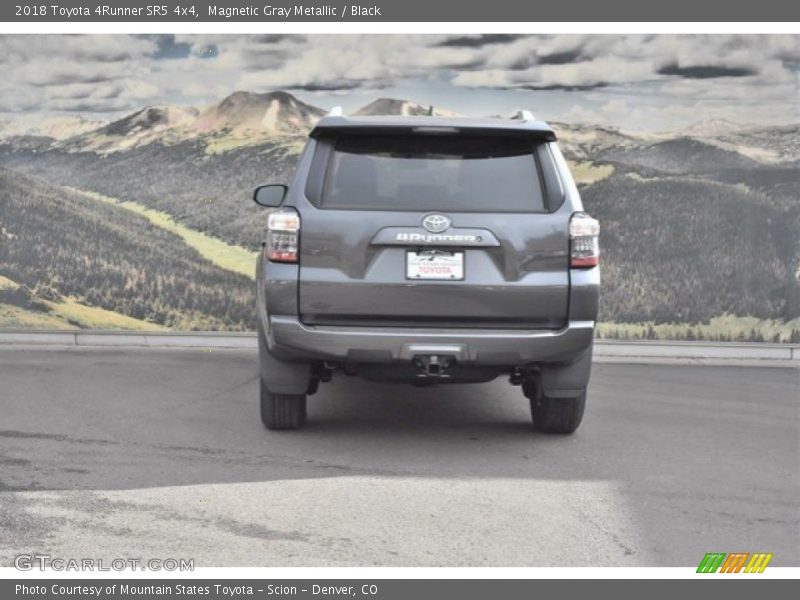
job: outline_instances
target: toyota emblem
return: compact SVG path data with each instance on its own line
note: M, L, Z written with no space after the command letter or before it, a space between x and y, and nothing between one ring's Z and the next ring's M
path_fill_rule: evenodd
M426 216L422 220L422 226L428 231L432 233L439 233L448 229L451 224L451 220L447 217L441 214L431 214Z

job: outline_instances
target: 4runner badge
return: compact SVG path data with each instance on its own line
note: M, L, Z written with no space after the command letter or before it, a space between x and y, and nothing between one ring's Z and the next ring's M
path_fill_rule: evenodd
M422 226L428 231L432 233L439 233L448 229L451 224L451 220L446 216L439 214L430 214L422 219Z

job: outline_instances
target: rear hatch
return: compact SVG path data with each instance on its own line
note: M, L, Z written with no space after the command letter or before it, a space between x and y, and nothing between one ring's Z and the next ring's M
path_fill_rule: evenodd
M442 327L561 328L566 323L569 293L569 217L556 212L564 197L547 143L529 137L458 133L447 135L372 132L368 135L349 133L319 139L306 192L311 205L301 210L299 307L302 321L309 324Z

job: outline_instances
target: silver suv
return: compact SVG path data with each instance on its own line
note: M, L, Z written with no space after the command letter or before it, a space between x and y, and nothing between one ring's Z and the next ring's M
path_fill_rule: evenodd
M599 293L598 223L584 212L580 197L550 126L523 113L510 120L425 117L326 116L313 129L290 186L268 185L255 189L254 202L273 209L268 216L266 238L257 268L257 299L262 422L270 429L297 429L305 423L307 397L339 372L374 380L425 385L490 381L503 373L529 397L535 430L569 434L578 427L584 411Z

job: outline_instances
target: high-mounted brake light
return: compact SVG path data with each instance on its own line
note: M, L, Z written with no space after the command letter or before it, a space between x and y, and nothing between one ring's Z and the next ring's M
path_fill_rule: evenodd
M300 215L292 208L283 208L273 212L268 216L267 227L267 237L264 252L266 258L271 261L276 262L297 263L298 259L300 228Z
M433 126L419 126L411 128L414 133L427 134L456 134L461 133L459 129L455 127Z
M599 265L599 221L582 212L577 212L572 215L569 226L570 238L570 263L572 268L590 268Z

